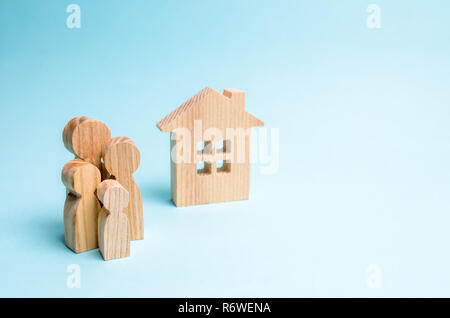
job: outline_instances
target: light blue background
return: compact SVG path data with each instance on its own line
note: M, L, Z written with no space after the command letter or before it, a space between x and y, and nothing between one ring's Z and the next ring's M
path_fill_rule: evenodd
M375 1L382 9L382 29L367 29L367 7L372 1L264 1L260 0L190 1L25 1L1 0L0 5L0 144L1 148L0 207L0 296L82 297L101 296L193 297L428 296L450 296L450 128L450 5L448 1ZM247 201L176 209L169 201L169 136L157 130L156 122L206 85L219 90L232 86L247 91L247 110L264 121L267 128L280 128L280 166L277 174L261 174L259 164L252 165L251 198ZM61 167L73 157L62 145L61 131L68 120L77 115L86 115L106 122L114 135L127 135L135 141L142 153L141 165L135 176L144 198L145 241L132 242L131 258L104 263L97 250L75 255L63 245L63 214L65 190L60 180ZM81 6L81 29L66 28L66 6L73 2ZM68 265L77 263L81 269L81 289L66 288ZM377 264L381 270L381 289L367 288L368 264Z

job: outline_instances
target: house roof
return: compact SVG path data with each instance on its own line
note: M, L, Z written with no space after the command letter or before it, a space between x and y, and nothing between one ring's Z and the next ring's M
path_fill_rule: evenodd
M157 127L162 131L168 131L168 125L175 120L184 113L203 100L207 96L212 93L220 94L224 98L230 100L230 98L224 95L209 87L205 87L200 91L177 108L157 123ZM265 124L257 118L244 110L245 114L249 120L252 124L252 126L261 126Z

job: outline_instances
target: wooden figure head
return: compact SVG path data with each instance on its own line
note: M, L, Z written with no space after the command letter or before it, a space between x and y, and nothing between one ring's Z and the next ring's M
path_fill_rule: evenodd
M110 140L111 136L110 130L103 122L83 116L79 116L70 120L65 127L63 131L63 140L65 147L77 157L89 162L100 168L101 164L101 156L104 145Z
M100 184L97 189L97 196L107 210L111 213L120 213L124 208L128 206L129 200L129 194L127 190L118 182L114 180L110 179L111 180L106 180L101 183Z
M91 163L84 161L80 159L73 159L66 164L63 169L61 178L63 183L69 192L78 196L82 196L83 194L88 193L86 194L94 193L98 185L101 181L101 177L99 169Z
M138 169L140 162L140 153L136 145L130 138L126 137L115 137L110 140L105 146L103 150L103 156L105 167L108 172L114 176L126 175L130 175Z

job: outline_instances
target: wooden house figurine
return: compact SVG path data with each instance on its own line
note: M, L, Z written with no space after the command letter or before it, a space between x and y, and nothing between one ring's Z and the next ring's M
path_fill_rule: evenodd
M235 89L225 89L223 94L213 89L206 87L160 121L157 126L162 132L171 132L171 190L173 203L178 207L184 206L245 199L249 199L250 165L250 131L252 127L265 125L264 123L249 113L245 111L245 92Z

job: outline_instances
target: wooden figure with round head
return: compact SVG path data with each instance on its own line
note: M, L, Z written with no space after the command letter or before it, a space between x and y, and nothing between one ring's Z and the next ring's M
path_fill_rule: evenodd
M65 127L63 131L63 141L66 148L78 158L88 161L102 170L101 161L102 151L105 145L111 138L111 134L109 129L103 122L84 116L79 116L70 120Z
M98 186L97 191L98 199L102 202L103 206L98 219L98 235L99 249L104 259L107 260L128 257L130 254L130 225L127 217L123 210L128 206L129 200L129 193L120 183L114 180L105 180Z
M128 206L124 208L124 212L128 217L131 230L131 240L139 240L144 238L143 210L141 194L132 174L138 169L140 162L140 153L134 142L130 138L124 137L114 137L105 146L103 152L103 157L105 169L111 176L111 178L119 182L129 193L130 200Z
M64 229L66 245L75 252L79 253L93 249L98 248L97 231L98 214L100 210L100 205L96 197L95 192L101 181L101 177L99 169L91 163L78 159L75 159L68 162L64 167L62 171L62 181L66 188L66 199L64 209Z

